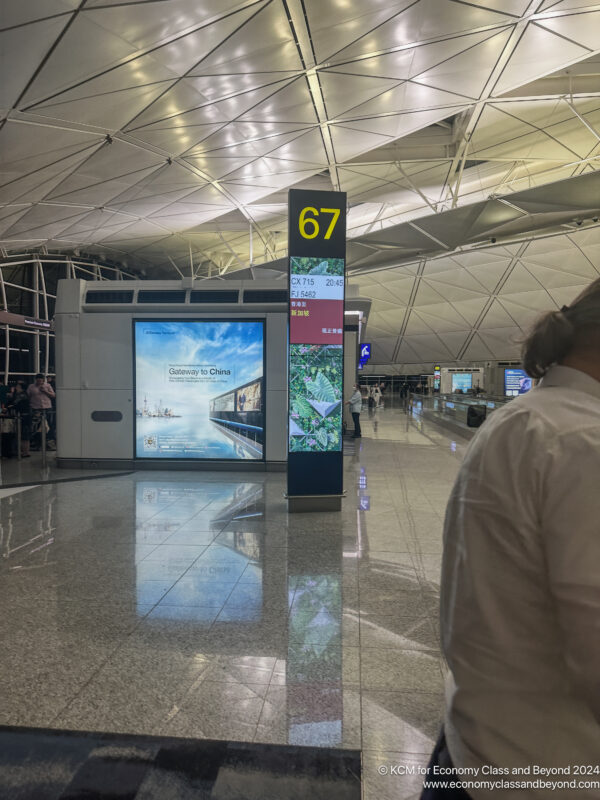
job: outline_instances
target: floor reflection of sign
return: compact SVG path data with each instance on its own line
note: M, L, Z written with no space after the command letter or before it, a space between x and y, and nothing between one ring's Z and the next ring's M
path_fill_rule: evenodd
M370 509L370 496L363 496L359 498L359 510L364 511L369 511Z
M335 747L341 745L343 708L341 687L342 667L341 624L341 607L342 593L339 575L303 575L296 578L292 604L288 621L289 634L286 676L287 683L288 743L299 745L311 745Z

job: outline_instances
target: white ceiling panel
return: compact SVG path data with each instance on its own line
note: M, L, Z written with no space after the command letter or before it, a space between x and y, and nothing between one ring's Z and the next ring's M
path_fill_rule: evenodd
M421 2L412 4L401 13L371 32L364 33L356 42L336 54L332 61L337 63L361 56L375 54L390 48L425 42L433 38L464 34L485 26L500 25L509 21L506 16L470 5L454 3L449 0L421 0Z
M306 0L305 6L311 31L316 58L321 62L325 62L339 51L352 44L360 36L377 29L385 22L397 16L411 4L412 0L373 0L368 5L361 0L348 0L344 3L326 4L318 0Z
M547 74L578 60L585 59L591 52L585 46L567 40L536 24L530 24L525 30L510 60L504 69L500 78L494 87L494 94L498 95L533 80L537 77ZM532 58L532 53L536 53L538 58Z
M62 16L57 18L45 19L41 21L0 32L0 61L2 73L0 84L0 109L9 110L17 103L22 93L38 68L40 63L65 26L67 19ZM4 3L0 4L2 17L0 21L4 27ZM12 17L11 9L7 9L8 23ZM18 3L22 8L26 3Z
M412 80L426 85L451 92L456 91L460 86L460 93L474 99L479 97L489 78L489 69L497 60L507 43L513 28L507 28L477 44L450 59L416 75Z
M465 361L476 361L494 359L496 356L479 336L478 334L475 334L469 343L462 356Z
M597 51L599 47L600 10L586 12L563 16L537 17L537 24L541 27L590 49L590 51ZM587 4L582 3L581 7ZM556 9L552 9L549 14Z
M141 8L130 2L114 4L108 7L104 0L100 0L94 4L87 2L84 12L92 21L115 33L139 50L154 46L173 37L181 37L183 32L191 31L195 27L206 27L220 18L228 16L240 6L239 0L204 0L200 3L195 0L171 0L167 3L163 2L147 3ZM210 36L216 35L221 31L217 29Z
M10 251L39 246L104 254L155 276L176 274L170 259L187 266L190 240L201 275L218 268L224 275L249 265L251 224L253 265L286 258L286 193L289 187L347 190L350 268L364 270L356 279L361 293L373 300L368 330L374 345L374 362L421 366L432 360L510 358L516 349L510 337L538 313L594 278L600 268L600 226L592 222L599 211L591 188L574 197L558 182L593 175L600 166L600 70L597 8L570 0L546 3L532 18L529 0L287 0L170 0L166 2L46 0L6 1L0 5L4 66L0 100L9 119L0 118L0 245ZM521 209L513 200L537 186L544 190Z

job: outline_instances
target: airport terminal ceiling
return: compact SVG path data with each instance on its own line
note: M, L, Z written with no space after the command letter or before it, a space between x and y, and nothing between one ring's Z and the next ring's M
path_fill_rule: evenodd
M599 274L600 230L596 224L600 197L600 4L576 0L252 0L243 3L230 0L3 0L0 9L0 48L4 65L0 94L0 245L3 257L37 250L92 255L147 278L216 277L286 258L287 188L339 189L348 192L349 267L360 294L373 300L368 330L376 366L515 357L514 339L538 309L569 301L579 287Z

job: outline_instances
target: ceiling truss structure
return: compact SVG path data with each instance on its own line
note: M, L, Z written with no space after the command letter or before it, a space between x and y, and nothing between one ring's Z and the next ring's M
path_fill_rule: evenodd
M520 190L596 169L600 160L600 100L598 96L600 5L580 0L432 0L328 0L64 0L4 0L0 18L0 45L11 68L1 89L0 234L2 247L15 251L46 245L49 249L85 251L128 262L130 268L187 274L191 247L194 274L213 275L283 256L286 248L285 197L289 185L340 189L349 192L351 237L503 193Z
M435 363L446 364L498 361L518 359L522 337L539 313L568 305L586 285L600 277L600 223L574 229L566 233L554 233L505 244L466 249L393 267L368 270L351 279L351 283L357 286L360 295L372 298L366 336L372 343L372 357L364 372L407 373L430 372Z
M584 0L330 0L67 0L5 0L0 6L0 44L7 69L0 85L0 247L7 253L46 250L94 255L149 277L216 277L286 256L287 188L341 189L349 194L349 255L355 267L380 269L377 258L354 257L366 239L387 257L381 244L402 229L419 247L403 240L395 256L423 263L424 281L432 253L464 247L466 241L444 235L444 220L500 198L499 227L512 217L511 199L544 186L552 203L565 179L585 178L600 167L600 3ZM381 358L402 359L402 342L381 347ZM412 314L404 325L410 337ZM470 345L453 354L472 352Z

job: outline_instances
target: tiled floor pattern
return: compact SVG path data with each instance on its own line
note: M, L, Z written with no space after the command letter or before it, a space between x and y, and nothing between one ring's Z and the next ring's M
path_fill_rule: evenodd
M443 671L437 628L442 513L465 446L421 420L407 428L404 415L386 409L373 420L365 416L361 444L345 461L347 496L341 514L286 515L284 475L275 473L144 472L118 478L41 486L0 499L0 639L0 724L363 749L364 800L402 800L419 796L420 777L383 774L382 765L426 764L441 720Z

